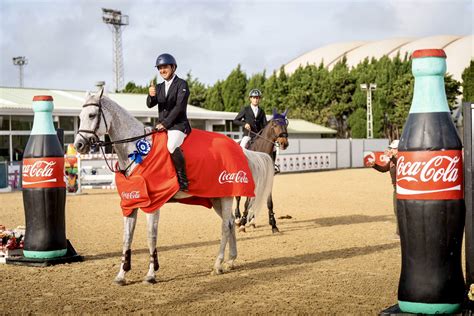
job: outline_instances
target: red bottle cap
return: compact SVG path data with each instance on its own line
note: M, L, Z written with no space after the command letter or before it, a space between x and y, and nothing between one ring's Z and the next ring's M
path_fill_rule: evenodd
M34 96L33 101L53 101L53 97L51 96L43 95L39 95L41 96Z
M412 54L412 58L435 57L439 57L446 58L446 55L443 49L422 49L420 50L415 50Z

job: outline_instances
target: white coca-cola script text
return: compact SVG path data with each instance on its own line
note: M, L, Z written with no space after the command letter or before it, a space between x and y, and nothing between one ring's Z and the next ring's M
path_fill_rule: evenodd
M129 192L122 192L121 195L122 199L130 200L135 199L139 199L140 197L140 192L138 191L133 191Z
M246 172L240 170L240 171L233 173L228 172L224 169L219 176L218 180L220 184L229 183L248 183L249 181Z
M441 155L432 157L429 161L423 162L418 161L410 162L405 162L404 156L399 157L397 163L397 169L398 181L403 180L418 182L418 179L423 182L436 182L440 181L445 182L456 182L459 176L459 170L456 166L460 160L459 156L453 157ZM444 164L444 167L439 167ZM443 162L446 161L447 165Z
M23 170L22 168L23 176L26 177L50 177L53 175L54 167L57 163L53 161L47 161L39 160L32 164L27 165L23 165Z

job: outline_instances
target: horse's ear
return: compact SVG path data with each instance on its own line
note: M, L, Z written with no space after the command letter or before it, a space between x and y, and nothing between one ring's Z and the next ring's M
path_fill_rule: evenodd
M103 92L103 96L109 97L109 95L108 91L105 86L102 88Z
M89 90L87 92L86 90L85 96L84 96L86 100L91 96L91 94Z
M273 113L272 111L273 115L274 116L278 113L276 109L277 108L273 108Z
M286 117L288 112L289 108L286 108L286 109L282 115L285 117Z
M102 98L104 91L104 87L101 87L101 90L98 92L100 92L99 99Z

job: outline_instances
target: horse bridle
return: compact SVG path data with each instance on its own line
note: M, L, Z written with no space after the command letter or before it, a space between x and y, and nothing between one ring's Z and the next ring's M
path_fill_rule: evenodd
M270 140L260 135L262 133L263 129L258 133L256 133L252 131L248 131L251 133L255 135L256 137L261 138L261 139L273 144L275 147L279 147L281 145L275 141L279 138L288 138L288 134L289 133L285 132L280 133L274 137L274 140ZM277 122L277 125L287 127L289 123L287 119L283 120L282 118L278 118L278 119L271 120Z
M111 145L117 144L121 144L130 142L142 139L159 131L155 130L155 129L148 133L145 131L143 135L136 136L124 139L106 142L101 140L97 134L97 131L100 127L102 117L103 118L106 130L108 132L108 126L102 106L101 102L102 94L101 92L98 103L87 103L82 106L83 108L91 106L95 106L98 107L98 117L96 126L93 130L81 129L78 130L78 134L87 142L90 147L94 147L99 146L105 161L108 167L111 172L116 172L118 171L124 173L130 168L134 161L133 161L123 170L115 170L109 163L105 154L104 147ZM91 134L96 138L92 141L81 133L87 133Z
M108 132L108 126L102 106L101 101L101 96L98 103L87 103L82 106L84 108L90 106L95 106L99 108L99 115L96 126L93 130L79 129L78 133L91 147L96 146L103 147L116 144L121 144L131 142L144 138L157 132L157 130L155 129L148 133L146 133L146 129L143 135L136 136L119 140L105 142L100 140L99 136L97 135L97 131L100 127L101 119L103 118L106 129ZM81 132L92 134L95 138L94 142L91 142L90 139L86 138Z
M289 123L288 119L285 118L284 120L281 118L277 118L279 119L274 119L273 121L277 122L277 125L282 126L283 126L287 127ZM288 133L286 132L282 132L276 136L276 140L278 138L288 138Z
M88 146L94 147L97 145L101 146L103 142L102 142L97 134L97 130L98 130L100 126L101 120L103 118L106 129L107 132L108 128L108 127L104 112L102 108L102 105L100 101L102 97L100 97L98 103L87 103L82 106L83 108L91 106L95 106L99 108L98 114L98 118L97 123L94 129L93 130L81 129L78 130L78 134L90 145ZM91 141L90 138L85 137L82 133L87 133L91 134L95 137L94 141Z

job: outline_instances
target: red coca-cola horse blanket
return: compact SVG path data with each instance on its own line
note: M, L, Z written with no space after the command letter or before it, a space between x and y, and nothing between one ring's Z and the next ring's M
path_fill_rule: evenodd
M189 189L187 193L193 197L176 200L178 202L205 206L209 208L212 206L210 198L234 196L241 196L254 197L254 181L246 158L240 146L233 140L223 135L215 133L194 129L186 138L181 148L186 160L186 170L189 182ZM153 135L153 139L151 151L129 176L125 177L122 173L117 172L115 177L118 190L121 200L121 205L124 217L130 215L134 208L140 208L145 212L152 212L164 205L180 190L174 166L167 148L167 135L164 131Z

